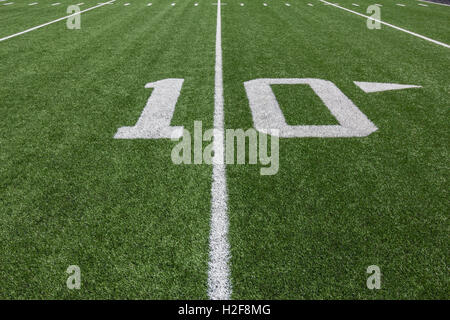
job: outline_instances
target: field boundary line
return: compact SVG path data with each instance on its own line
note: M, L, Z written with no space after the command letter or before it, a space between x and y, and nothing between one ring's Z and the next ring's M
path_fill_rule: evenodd
M448 4L440 3L431 1L423 0L417 0L419 1L427 3L428 3L444 6L449 6L450 8L450 5Z
M214 153L213 160L211 194L211 215L209 245L208 295L211 300L230 300L231 294L230 273L229 269L230 251L228 239L228 229L229 223L227 213L227 193L225 165L224 156L224 111L223 80L221 30L221 0L218 0L217 9L216 46L215 51L216 55L215 62L215 75L214 120L213 147Z
M33 27L18 33L14 34L1 38L0 37L0 42L10 39L29 32L39 29L46 26L66 19L80 14L100 7L106 5L115 1L116 0L112 0L89 8L88 8L76 13L71 14L61 18Z
M382 24L403 32L410 34L417 37L436 44L450 49L450 45L427 37L419 34L391 24L371 17L341 6L329 2L324 0L318 0L329 5L349 12L357 15L371 20L376 21Z

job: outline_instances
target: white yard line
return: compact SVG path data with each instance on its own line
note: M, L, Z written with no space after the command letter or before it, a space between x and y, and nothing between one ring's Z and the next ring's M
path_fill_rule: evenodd
M29 6L33 6L38 4L39 3L36 2L28 4Z
M215 75L215 94L213 147L214 153L211 192L211 214L209 246L210 247L209 258L208 285L208 295L211 300L225 300L231 298L231 288L229 270L230 251L228 239L228 227L229 223L227 213L227 192L225 166L224 127L224 108L222 62L221 27L221 0L218 0L217 11L216 46Z
M31 28L21 32L14 34L1 38L0 37L0 42L4 41L17 36L33 31L51 24L61 21L73 16L95 9L107 4L114 2L116 0L112 0L103 4L94 6L76 13L60 18L57 19Z
M427 37L396 26L377 19L368 16L360 13L340 6L326 1L324 0L318 0L325 4L327 4L346 11L371 20L376 21L382 24L390 27L395 29L409 34L425 40L444 47L449 48L450 48L450 45Z

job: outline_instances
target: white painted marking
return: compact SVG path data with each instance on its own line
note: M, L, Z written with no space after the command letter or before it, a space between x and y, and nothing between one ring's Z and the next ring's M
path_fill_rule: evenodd
M1 38L0 37L0 42L21 35L38 29L54 23L58 22L77 15L100 7L107 4L108 4L114 1L110 1L105 3L101 5L97 5L73 14L48 22L44 24L39 25L26 30L12 35Z
M4 6L11 5L15 3L13 2L9 2L11 3L5 3Z
M378 129L358 108L336 85L330 81L319 79L305 78L303 79L291 78L285 79L257 79L244 82L244 86L247 94L252 115L254 126L259 132L271 134L271 129L278 129L278 136L286 138L315 137L327 138L350 137L364 137L369 135ZM278 103L271 87L273 84L283 84L290 85L305 84L310 86L311 88L322 101L339 123L339 125L288 125Z
M147 6L152 6L152 3L148 3Z
M380 4L374 4L377 6L382 7L382 5Z
M310 3L307 3L309 4L307 5L312 7L314 5Z
M196 3L195 2L194 6L198 6L200 4Z
M172 3L171 6L175 6L176 4L177 3Z
M450 45L427 37L414 32L412 32L402 28L374 18L368 16L352 10L336 5L335 5L324 0L318 0L324 3L328 3L328 4L340 9L357 15L371 20L376 21L382 24L390 27L395 29L409 34L422 39L433 43L450 49Z
M116 139L154 139L171 138L175 139L183 137L183 126L171 126L170 123L173 116L178 98L180 94L184 79L165 79L154 82L145 84L145 88L153 88L151 95L147 101L146 105L135 125L130 127L120 127L114 137Z
M33 6L38 4L39 3L36 2L28 4L29 6Z
M76 4L79 6L84 5L84 3L78 3L80 4Z
M421 3L417 4L420 6L427 7L429 6L425 4L419 4Z
M398 6L405 7L405 5L403 4L395 4Z
M264 6L268 6L267 3L263 3Z
M285 3L286 6L292 6L288 3Z
M422 0L417 0L420 1L430 3L438 5L446 6L450 6L449 4L439 3L430 1Z
M51 4L51 6L56 6L61 4L59 3L55 3Z
M395 90L399 90L411 88L422 88L422 86L414 85L395 84L389 83L366 82L360 82L354 81L355 85L356 85L365 92L368 93L387 91Z
M221 35L221 1L218 0L217 13L216 48L215 73L215 97L213 147L214 152L213 161L213 170L211 190L211 219L209 245L210 249L209 258L208 283L208 295L210 299L217 300L226 300L231 298L231 288L229 267L230 253L228 238L228 227L229 223L227 213L227 193L225 167L224 154L224 109L223 86L222 52Z
M240 6L244 6L244 3L240 3Z
M353 3L351 4L354 6L359 7L361 5Z
M131 4L129 3L125 3L124 6L129 6Z

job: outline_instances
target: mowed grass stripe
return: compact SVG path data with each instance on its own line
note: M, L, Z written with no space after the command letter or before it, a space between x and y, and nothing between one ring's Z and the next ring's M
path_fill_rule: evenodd
M280 172L273 176L259 176L259 166L227 166L230 226L229 236L232 253L233 299L354 299L445 298L447 278L445 243L447 238L445 205L449 132L446 128L449 80L446 71L450 65L448 50L388 28L374 34L356 19L342 19L342 13L324 6L308 11L292 6L290 11L281 6L270 11L262 7L247 12L229 5L223 19L224 77L227 127L245 129L254 126L242 82L258 78L320 78L334 82L380 130L365 138L335 139L280 139ZM366 94L354 85L353 81L395 82L422 85L422 89ZM382 290L368 290L366 286L366 268L374 264L380 266L383 275ZM313 101L307 97L286 108L309 108Z
M45 33L35 33L32 38L21 37L0 48L2 56L2 74L7 74L8 86L0 89L3 131L1 136L2 152L1 186L2 206L1 255L5 261L0 268L1 298L206 298L211 170L210 166L176 166L171 163L170 153L174 143L170 141L117 141L112 137L119 126L134 124L151 92L144 88L145 83L171 77L182 77L186 79L173 121L188 128L196 120L212 125L215 11L213 6L191 10L183 3L176 12L171 9L149 13L130 7L127 13L113 9L106 16L97 11L85 19L83 32L62 37L65 33L56 25L49 26ZM69 264L77 264L81 267L83 283L80 291L67 291L65 270ZM18 51L26 41L29 49L25 52ZM50 46L41 40L50 38L55 39ZM199 13L206 18L196 22ZM206 34L212 37L197 37L196 34Z

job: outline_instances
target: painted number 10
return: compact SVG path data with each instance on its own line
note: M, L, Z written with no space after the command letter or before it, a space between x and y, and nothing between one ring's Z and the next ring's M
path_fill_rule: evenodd
M271 129L278 129L279 136L284 138L317 137L366 137L378 129L335 84L327 80L308 78L287 78L285 79L257 79L248 81L244 83L255 129L263 133L269 134ZM184 79L166 79L146 84L146 88L154 88L140 117L135 125L131 127L120 127L113 138L120 139L143 139L180 138L183 134L183 126L170 126L170 124L183 83ZM300 84L309 85L337 120L340 125L304 125L294 126L288 125L272 90L271 86L276 84L295 85Z

